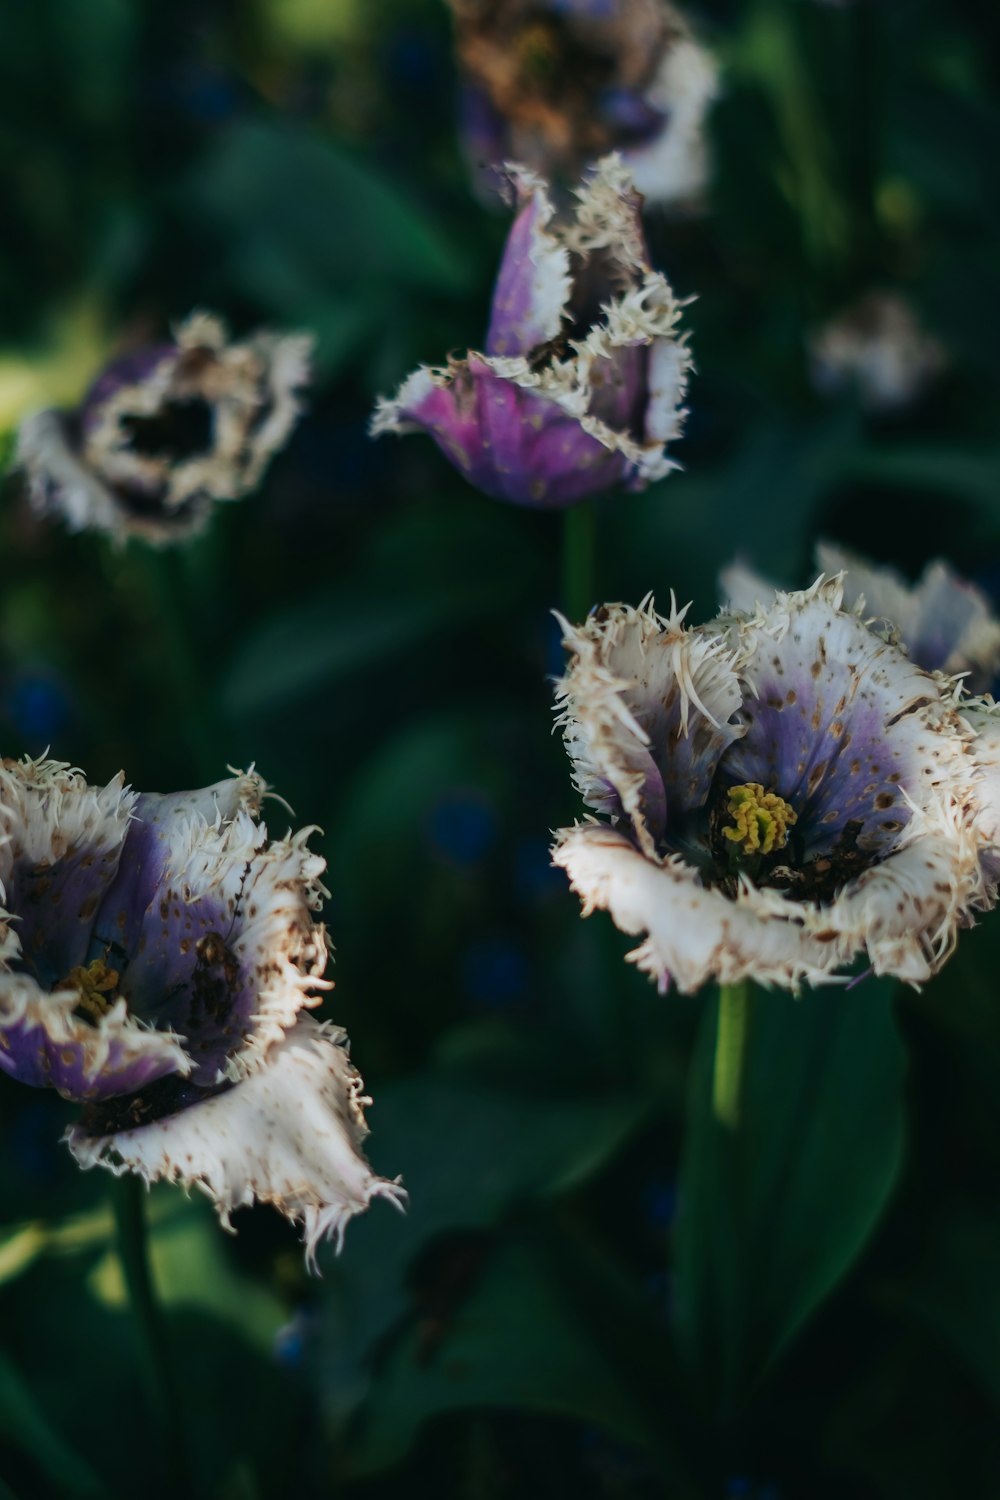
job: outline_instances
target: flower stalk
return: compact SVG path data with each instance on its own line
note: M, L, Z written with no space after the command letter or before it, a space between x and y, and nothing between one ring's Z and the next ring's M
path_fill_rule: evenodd
M741 1120L743 1062L749 1029L750 1001L750 986L746 980L738 983L720 986L713 1072L713 1113L721 1125L728 1129L736 1129Z
M592 499L583 501L567 509L564 516L562 539L562 584L561 591L564 608L569 619L585 619L594 601L597 518L596 502Z
M146 1206L147 1189L137 1178L124 1174L112 1180L112 1200L116 1230L116 1242L139 1351L139 1360L152 1411L159 1416L163 1432L165 1461L171 1477L184 1493L193 1493L190 1484L186 1482L179 1403L162 1310L157 1296L149 1258Z

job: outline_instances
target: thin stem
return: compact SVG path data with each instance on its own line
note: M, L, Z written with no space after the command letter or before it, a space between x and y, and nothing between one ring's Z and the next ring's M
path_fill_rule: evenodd
M713 1077L713 1111L719 1122L728 1129L735 1129L740 1122L743 1062L749 1026L750 994L748 981L736 984L720 986Z
M567 508L564 514L562 558L562 604L570 622L576 624L583 621L594 603L597 512L595 500L584 500Z
M160 1417L164 1436L165 1460L171 1475L180 1484L186 1480L177 1394L162 1312L156 1293L149 1259L145 1200L148 1192L139 1178L126 1174L113 1180L113 1203L117 1235L117 1246L139 1346L140 1362L153 1413ZM191 1486L184 1482L181 1493L192 1494Z

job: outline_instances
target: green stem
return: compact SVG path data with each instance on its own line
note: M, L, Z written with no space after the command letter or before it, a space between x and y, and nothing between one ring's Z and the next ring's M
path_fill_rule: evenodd
M568 507L564 513L564 522L562 556L562 604L570 623L578 624L583 621L594 603L597 512L595 500L584 500Z
M735 1129L740 1122L743 1061L749 1026L750 996L749 982L745 981L736 984L720 986L713 1077L713 1111L719 1122L728 1129Z
M117 1235L117 1247L139 1347L140 1363L154 1417L159 1417L163 1431L166 1466L184 1494L192 1494L191 1486L186 1482L177 1393L161 1307L158 1301L149 1260L145 1201L147 1190L139 1178L126 1173L113 1181L113 1204Z

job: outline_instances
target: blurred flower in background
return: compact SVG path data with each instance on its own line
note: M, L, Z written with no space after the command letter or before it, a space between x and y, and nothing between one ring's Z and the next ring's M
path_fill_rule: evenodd
M864 405L873 411L887 412L904 408L926 393L949 363L944 345L922 328L913 307L900 294L874 290L814 332L808 342L813 385L821 394L833 394L854 387Z
M829 577L841 573L845 608L856 609L875 626L890 625L893 639L920 668L964 677L964 686L973 692L983 692L992 686L1000 669L1000 624L986 595L941 559L928 563L918 582L910 585L895 568L875 565L849 550L827 542L819 542L815 550L816 568ZM720 573L720 593L725 603L738 610L751 612L760 604L772 600L777 587L738 561Z
M213 1200L225 1225L233 1208L264 1200L304 1227L309 1262L325 1235L341 1236L347 1219L379 1194L398 1196L398 1189L374 1178L358 1149L365 1134L360 1081L348 1062L343 1033L299 1014L319 1002L327 956L324 932L312 915L322 902L324 861L306 847L311 830L273 840L258 819L265 783L249 773L198 791L164 796L135 794L118 777L103 789L90 788L80 773L53 761L6 762L0 772L0 801L8 838L0 849L0 877L6 898L0 957L0 1067L23 1084L52 1088L85 1108L67 1138L79 1163L198 1185Z
M637 491L675 467L664 449L679 433L690 360L684 341L675 334L680 308L664 276L651 268L640 219L640 202L627 167L613 155L578 190L573 222L558 223L545 184L527 170L511 169L517 209L496 284L485 353L472 352L442 369L420 368L405 381L394 398L379 401L371 433L426 431L471 484L497 498L536 507L562 507L618 484Z
M449 0L455 19L456 49L461 72L460 125L465 153L484 193L495 184L495 168L512 158L552 179L574 181L585 167L611 150L621 150L638 188L654 204L694 198L705 186L709 168L703 132L705 114L717 91L716 63L692 38L684 19L663 0L486 0Z
M567 627L566 644L575 657L558 690L567 746L584 802L612 822L581 824L558 835L555 858L583 899L585 912L606 907L622 931L648 934L631 958L661 986L693 991L712 977L728 984L746 978L789 986L822 981L863 953L876 971L919 984L944 964L970 911L993 897L980 870L980 841L973 827L976 771L969 752L970 731L953 709L953 684L935 682L843 608L841 583L820 580L806 592L779 595L755 613L688 630L676 608L663 620L648 608L604 607L581 628Z
M25 472L34 509L62 516L72 530L98 529L121 541L133 535L163 545L203 528L213 502L239 499L260 482L269 459L287 440L299 415L301 389L308 379L312 336L259 332L244 342L230 342L222 320L199 311L179 325L172 343L147 347L116 359L99 375L76 411L43 410L25 419L18 434L16 460Z

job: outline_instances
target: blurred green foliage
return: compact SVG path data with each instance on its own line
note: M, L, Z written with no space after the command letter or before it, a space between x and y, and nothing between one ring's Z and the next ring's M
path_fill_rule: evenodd
M309 1283L294 1234L266 1210L240 1214L230 1241L202 1202L153 1193L153 1259L181 1387L184 1461L203 1495L506 1498L530 1487L576 1500L750 1496L757 1500L933 1500L1000 1490L998 929L969 933L940 979L916 997L868 979L849 993L755 996L743 1131L731 1138L709 1113L714 999L661 998L621 959L626 945L600 917L586 923L546 860L547 832L577 812L560 746L551 738L549 673L557 672L560 518L506 509L467 490L426 440L367 442L370 403L411 368L481 340L504 223L472 198L456 144L448 20L441 0L173 0L0 0L0 202L0 438L33 403L75 400L109 350L206 304L246 329L261 321L317 331L319 376L308 416L255 497L218 511L208 535L165 557L38 524L11 480L1 509L0 724L6 754L43 751L153 790L205 782L253 759L305 821L323 827L338 985L328 1011L347 1026L371 1094L372 1159L411 1190L405 1219L378 1203ZM711 611L717 570L736 552L788 581L805 579L818 533L913 571L939 553L1000 594L1000 202L995 191L1000 20L973 0L705 0L690 16L724 63L724 91L711 121L716 171L706 213L651 222L653 251L684 297L697 366L680 472L640 497L608 497L599 508L599 598L678 594ZM102 1175L80 1175L58 1142L67 1106L2 1079L0 1181L0 1494L41 1496L168 1494L162 1416L145 1399ZM805 330L875 284L900 286L952 356L946 377L913 409L876 418L849 396L823 401L808 383Z

